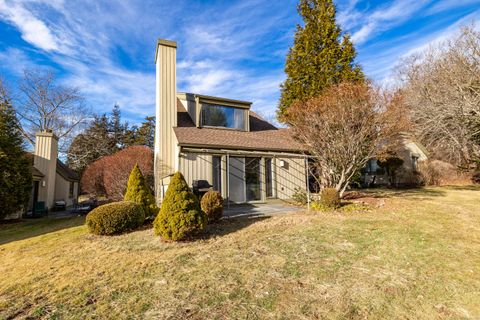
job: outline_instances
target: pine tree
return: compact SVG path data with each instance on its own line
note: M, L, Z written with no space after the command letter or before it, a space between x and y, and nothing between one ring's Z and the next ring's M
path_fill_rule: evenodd
M281 86L281 97L277 114L280 121L287 122L286 111L291 104L298 101L304 101L312 97L320 95L326 87L345 81L364 81L364 76L359 65L354 62L356 55L355 49L348 34L343 34L340 28L336 23L336 10L333 0L300 0L298 11L304 21L304 26L298 25L294 40L294 44L287 55L285 70L287 78Z
M146 218L155 218L158 212L158 207L156 206L155 199L152 192L145 179L137 163L133 169L130 174L127 185L127 189L124 198L125 201L131 201L139 204L144 208Z
M122 124L121 119L121 113L119 105L115 104L112 110L111 118L109 120L108 125L111 138L115 145L119 150L124 148L124 141L126 132L128 128L128 124L126 123Z
M146 117L145 120L136 132L136 144L143 145L150 147L152 150L154 147L155 122L155 117L153 116L149 116L151 117Z
M69 148L67 157L69 166L73 169L81 173L87 166L103 156L110 155L118 151L116 143L111 137L109 133L109 120L106 114L101 115L103 116L96 116L89 127L82 133L76 136Z
M154 230L156 234L167 240L181 240L186 238L196 231L203 229L206 224L206 215L202 211L197 197L193 194L181 173L177 172L172 178L169 185L159 213L154 222Z
M30 196L32 185L32 179L31 164L23 149L23 141L18 120L10 101L7 97L6 93L0 81L0 202L1 206L0 211L0 219L3 219L6 215L15 213L22 209L28 202Z

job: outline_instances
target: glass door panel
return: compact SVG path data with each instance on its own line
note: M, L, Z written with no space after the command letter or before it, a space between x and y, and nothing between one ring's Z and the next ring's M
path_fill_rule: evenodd
M229 186L229 200L236 203L243 203L246 201L245 198L245 158L241 157L229 157L229 167L228 165L229 172L228 176Z
M212 181L213 189L217 191L221 192L221 157L219 156L213 156L212 159Z
M261 158L245 158L245 172L246 194L246 201L257 201L262 199L261 194Z
M273 197L273 177L272 162L272 158L265 158L265 176L266 196L269 197Z

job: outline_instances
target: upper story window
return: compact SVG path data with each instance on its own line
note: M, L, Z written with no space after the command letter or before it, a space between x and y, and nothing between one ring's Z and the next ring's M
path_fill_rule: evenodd
M245 109L225 106L219 105L202 103L201 112L201 125L204 126L221 127L234 129L241 130L246 130L246 115L247 113Z

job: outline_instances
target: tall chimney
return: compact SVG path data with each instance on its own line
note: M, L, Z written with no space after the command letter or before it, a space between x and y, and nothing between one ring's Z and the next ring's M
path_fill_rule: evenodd
M168 183L166 176L175 172L178 168L178 149L175 135L173 129L177 124L176 60L176 53L177 43L172 41L159 39L157 43L155 62L156 64L156 118L154 158L155 190L157 202L159 202L163 199L164 189L164 185Z
M58 154L58 138L51 132L44 131L36 133L36 138L34 160L34 166L44 174L44 177L40 184L39 193L39 198L46 199L45 207L50 208L54 205L54 201L56 170L56 166Z

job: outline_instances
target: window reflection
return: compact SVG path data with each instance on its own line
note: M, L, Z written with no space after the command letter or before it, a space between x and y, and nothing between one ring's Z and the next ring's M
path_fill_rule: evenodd
M218 105L206 104L202 104L201 115L202 126L209 126L230 128L244 130L245 128L245 115L246 113L244 109L237 108Z

